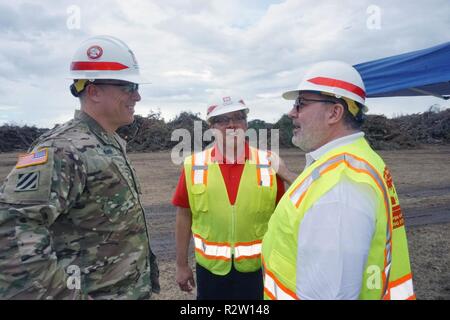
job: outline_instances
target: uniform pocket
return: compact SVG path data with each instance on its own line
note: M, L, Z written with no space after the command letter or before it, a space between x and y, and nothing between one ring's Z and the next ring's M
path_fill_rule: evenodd
M197 184L192 186L191 191L191 197L192 203L190 203L192 215L193 215L193 222L192 229L194 233L198 233L203 239L207 239L209 235L210 225L210 219L208 211L208 200L206 188L206 185L202 184Z
M273 249L270 254L268 262L269 263L268 267L276 273L279 277L282 282L286 284L291 288L295 288L296 284L294 280L288 276L282 276L285 275L296 275L296 270L295 265L289 262L289 260L277 251L278 250Z
M256 205L257 211L255 215L254 225L256 237L262 237L266 233L267 229L267 225L269 220L275 209L275 197L273 192L271 188L269 187L258 186L257 204Z
M208 210L208 202L206 189L206 185L202 184L196 184L192 186L191 190L193 203L191 204L191 208L193 211L200 212L207 212Z
M271 187L259 186L258 187L258 197L257 209L259 213L267 213L268 210L275 207L275 193L272 192L273 189Z

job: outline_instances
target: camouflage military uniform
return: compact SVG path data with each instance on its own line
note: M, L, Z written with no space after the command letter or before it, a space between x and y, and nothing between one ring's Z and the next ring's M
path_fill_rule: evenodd
M140 187L134 170L125 152L125 142L116 134L109 134L100 127L98 123L85 113L79 111L73 120L48 132L39 138L29 150L39 152L48 158L44 163L15 168L8 176L0 191L0 299L142 299L149 298L152 292L159 292L158 271L155 257L150 249L143 208L139 200Z

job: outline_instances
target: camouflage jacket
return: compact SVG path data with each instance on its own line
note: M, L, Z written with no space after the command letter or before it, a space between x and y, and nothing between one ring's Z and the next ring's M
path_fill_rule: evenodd
M152 291L159 292L158 271L155 257L150 248L143 208L139 199L140 189L136 174L125 152L125 141L116 134L107 134L94 119L82 112L77 112L74 119L42 135L32 146L28 155L20 159L0 189L0 299L145 299L150 297Z

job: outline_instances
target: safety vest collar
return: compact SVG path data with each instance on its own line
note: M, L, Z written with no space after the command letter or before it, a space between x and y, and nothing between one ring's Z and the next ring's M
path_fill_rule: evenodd
M271 187L274 182L274 173L270 162L268 158L270 155L270 151L256 149L249 146L250 150L250 161L256 164L257 174L257 185L267 187ZM198 184L207 184L208 170L208 166L212 161L212 154L213 148L209 148L201 152L196 153L192 155L192 160L191 181L193 185Z

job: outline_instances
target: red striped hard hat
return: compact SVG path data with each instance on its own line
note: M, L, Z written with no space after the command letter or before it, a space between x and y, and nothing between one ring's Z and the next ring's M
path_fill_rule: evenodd
M88 79L92 80L99 79L110 79L127 81L135 83L143 83L144 79L140 75L138 63L132 51L123 41L111 36L95 36L84 41L79 47L75 53L70 68L70 79Z
M283 98L290 100L296 100L301 91L313 91L326 93L334 95L337 98L347 98L359 103L364 107L363 111L366 112L367 108L365 104L365 99L366 95L364 83L358 71L352 66L346 63L339 61L325 61L313 65L310 69L308 69L297 90L293 90L283 93Z

